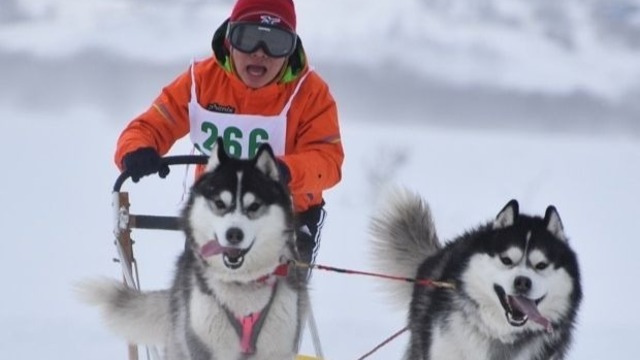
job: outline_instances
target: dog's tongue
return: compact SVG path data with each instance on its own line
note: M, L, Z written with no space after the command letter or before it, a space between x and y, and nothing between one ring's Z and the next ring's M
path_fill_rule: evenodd
M541 325L548 331L552 331L551 322L546 318L538 311L536 303L532 300L525 297L519 296L509 296L510 304L515 308L526 315L527 315L529 319Z
M200 250L200 254L204 257L208 257L216 255L221 253L225 250L224 249L219 243L217 240L210 240L202 246L201 246Z
M230 247L225 247L221 245L218 241L214 239L209 241L200 247L200 253L203 257L207 257L214 256L219 254L224 253L228 256L233 257L238 257L242 255L242 249Z

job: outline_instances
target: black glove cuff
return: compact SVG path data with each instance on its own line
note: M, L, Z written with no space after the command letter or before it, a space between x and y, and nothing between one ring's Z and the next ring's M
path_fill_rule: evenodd
M123 158L122 163L124 170L128 172L134 182L137 182L141 177L155 173L160 172L160 177L166 177L169 172L169 166L161 163L161 158L156 149L149 147L144 147L126 154Z

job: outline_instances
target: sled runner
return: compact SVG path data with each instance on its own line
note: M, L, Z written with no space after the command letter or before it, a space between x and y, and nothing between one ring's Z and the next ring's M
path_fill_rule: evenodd
M125 170L117 179L113 187L112 198L115 243L123 275L123 280L127 287L140 290L139 275L133 249L134 243L131 236L132 229L139 229L181 231L180 219L176 216L164 216L140 214L133 214L129 211L131 205L128 192L122 190L122 185L130 176ZM177 165L186 165L207 164L209 157L197 155L187 155L183 156L173 156L162 158L163 163L170 166ZM309 324L311 332L314 337L314 345L316 349L317 357L302 355L297 355L296 360L320 360L322 355L317 338L317 332L311 311L309 317ZM137 345L128 344L128 360L138 360L140 357ZM161 360L159 353L155 348L148 348L146 358Z

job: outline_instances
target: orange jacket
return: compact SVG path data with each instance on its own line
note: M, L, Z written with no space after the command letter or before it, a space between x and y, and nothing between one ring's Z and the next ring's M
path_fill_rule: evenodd
M293 101L287 117L285 155L279 158L289 167L291 178L289 185L293 198L295 210L300 212L323 201L322 192L338 183L341 178L341 168L344 156L340 135L336 104L326 84L317 73L312 72L307 77ZM283 80L258 89L248 88L221 60L229 57L214 56L194 64L198 103L203 107L211 109L213 105L231 109L238 114L276 115L280 113L291 96L302 74L308 70L306 65L302 66L299 72L293 75L288 71L288 81ZM115 154L116 165L122 170L122 159L128 153L142 147L153 147L162 155L166 154L175 142L189 133L188 103L190 99L191 83L190 69L188 69L165 87L149 109L130 122L119 137ZM300 44L299 59L305 59ZM199 166L197 174L203 170Z

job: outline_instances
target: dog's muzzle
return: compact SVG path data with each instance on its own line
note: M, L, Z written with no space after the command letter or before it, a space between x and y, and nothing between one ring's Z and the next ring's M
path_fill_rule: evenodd
M543 326L548 331L552 330L551 322L538 311L537 306L544 298L544 296L534 300L522 295L508 295L502 287L494 283L494 290L502 306L505 311L505 315L509 324L516 327L524 326L529 319Z
M223 262L226 267L233 270L240 268L243 265L245 256L251 249L253 245L253 241L248 248L242 248L227 246L222 246L216 238L214 238L200 247L199 252L202 257L206 258L217 255L222 254L223 258Z
M223 251L223 261L226 267L233 270L241 267L244 262L244 258L246 254L250 251L253 245L253 241L250 246L245 249L229 247L225 247Z

